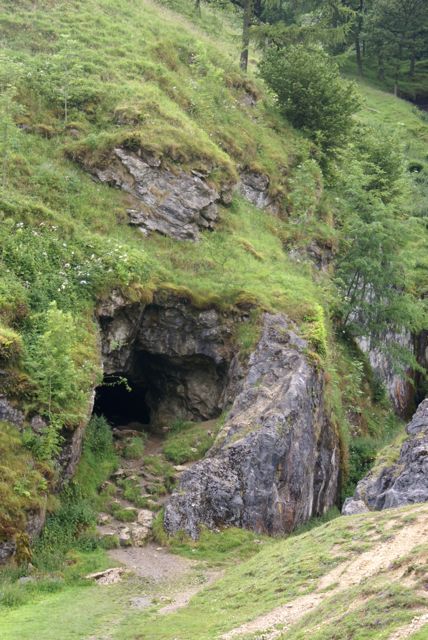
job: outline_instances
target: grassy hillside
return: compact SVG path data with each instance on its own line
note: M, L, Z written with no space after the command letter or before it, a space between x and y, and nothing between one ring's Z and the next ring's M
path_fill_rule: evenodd
M255 549L251 558L237 565L233 544L233 530L206 534L198 544L180 546L180 554L197 556L200 564L188 566L188 572L177 581L149 580L132 576L117 585L103 586L55 584L38 593L33 583L21 588L34 593L28 603L2 610L2 637L6 640L19 637L23 640L41 636L49 640L60 636L67 640L73 638L104 638L107 628L111 639L196 640L212 640L233 629L241 628L241 638L271 637L267 632L273 621L278 638L291 639L315 638L319 640L343 639L372 640L390 639L395 630L408 627L412 620L422 618L428 611L426 588L427 550L423 534L426 528L427 508L419 505L408 508L350 517L341 517L306 532L298 533L285 540L267 541L241 537L239 542ZM195 581L203 588L189 602L174 612L162 613L162 608ZM204 588L211 548L224 549L214 557L216 563L221 557L225 573L211 585ZM136 597L149 597L151 605L140 611L128 605Z
M242 75L237 66L236 17L232 11L220 13L204 7L202 20L194 17L187 4L177 2L179 13L147 0L136 3L132 0L52 0L0 2L1 47L0 52L0 119L2 155L0 201L0 345L1 391L32 413L48 415L52 423L39 439L29 432L7 445L6 463L0 473L2 500L9 515L7 535L18 534L23 528L22 513L44 499L57 478L54 459L60 445L58 431L85 423L89 397L100 376L94 309L98 300L118 287L132 300L148 301L159 288L184 293L198 306L214 305L225 310L241 305L254 307L254 322L261 310L282 310L298 323L311 344L311 357L328 371L328 402L342 437L344 470L352 476L347 492L373 458L376 447L397 428L388 403L376 403L362 356L335 336L329 319L336 295L329 273L316 271L308 259L291 259L290 247L302 252L313 240L329 251L338 243L333 195L325 186L314 146L279 115L273 99L256 77ZM126 224L127 195L93 181L84 167L104 162L115 145L138 146L161 158L167 167L202 171L213 186L230 185L244 169L268 174L271 194L280 203L284 215L274 216L257 210L237 194L229 207L222 207L216 232L203 234L200 243L181 243L156 235L146 239ZM422 147L428 128L411 106L363 85L368 102L360 118L395 126L398 117L410 141L410 161L427 162ZM415 275L415 289L426 272L423 238L417 238L415 256L423 276ZM32 471L9 479L15 450L20 470L26 464ZM256 331L250 330L239 337L248 352Z

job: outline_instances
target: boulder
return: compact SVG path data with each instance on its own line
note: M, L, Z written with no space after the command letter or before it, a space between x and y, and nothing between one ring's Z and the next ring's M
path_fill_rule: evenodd
M397 461L391 465L376 467L365 476L358 484L354 496L345 503L342 512L345 516L353 513L362 502L368 510L379 510L421 502L428 502L428 397L419 406L411 421L406 428L408 436L401 448Z
M295 327L282 315L265 314L262 337L249 361L248 371L232 407L229 417L207 457L183 472L177 489L166 504L164 520L165 528L171 535L181 530L196 539L202 525L212 529L222 525L233 525L271 534L288 532L311 517L323 513L334 504L337 494L339 470L339 441L324 404L324 376L305 354L307 343L296 334Z
M121 189L130 194L133 206L127 210L130 224L137 227L145 235L155 232L180 240L198 240L200 230L213 230L218 217L217 203L225 197L208 184L204 176L197 172L184 172L180 170L175 173L162 166L161 160L148 154L135 153L119 147L114 150L106 168L92 170L99 180Z
M0 421L8 422L8 423L13 425L20 429L23 427L24 419L25 417L23 412L13 406L4 395L0 395Z
M269 187L270 181L268 176L266 175L251 171L246 171L240 174L240 181L239 188L241 195L255 206L261 209L265 209L273 213L278 213L279 209L278 205L269 193Z

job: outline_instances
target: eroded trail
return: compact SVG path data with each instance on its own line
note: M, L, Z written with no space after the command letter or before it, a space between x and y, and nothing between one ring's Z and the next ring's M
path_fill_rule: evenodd
M406 626L399 629L390 636L388 640L405 640L412 637L416 632L420 630L426 625L428 625L428 613L421 615L414 618L409 625ZM427 630L427 638L428 636L428 628Z
M221 636L222 640L228 640L259 632L265 632L262 640L273 640L283 634L285 630L291 627L306 614L318 606L326 599L360 583L386 569L395 561L411 552L413 548L425 541L428 535L428 511L422 507L417 513L418 519L407 525L390 539L376 546L370 550L349 561L342 563L320 579L317 588L313 593L302 596L232 630ZM417 620L425 619L423 623L411 629L411 633L422 627L428 620L425 615ZM392 636L390 640L399 640L409 637L409 635ZM282 630L278 631L273 628L278 625L282 625ZM400 632L406 633L405 629Z

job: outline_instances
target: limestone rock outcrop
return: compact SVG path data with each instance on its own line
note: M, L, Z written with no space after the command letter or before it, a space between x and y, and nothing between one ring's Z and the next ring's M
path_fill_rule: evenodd
M151 411L151 424L157 426L169 423L177 418L206 420L218 416L233 394L239 373L234 340L234 321L241 320L221 313L215 309L196 309L187 298L158 293L151 304L137 303L126 303L119 294L115 294L101 305L98 311L102 337L102 356L105 375L125 375L142 389Z
M272 199L269 193L269 177L265 175L250 171L248 171L241 174L240 188L240 192L247 200L260 209L264 209L272 205Z
M385 387L388 396L397 414L403 416L408 415L408 410L412 405L414 397L414 387L404 373L398 373L391 358L386 351L381 349L377 346L373 346L369 338L362 337L357 340L359 346L363 352L367 354L372 370ZM382 336L382 341L386 347L395 347L406 349L411 352L414 352L413 339L409 332L396 333L388 332ZM410 369L406 374L411 375Z
M305 356L306 342L297 335L292 325L284 316L266 314L261 338L254 353L250 357L248 371L233 405L227 421L206 458L196 463L182 474L179 485L166 506L164 521L166 530L171 533L183 530L194 538L198 536L202 524L212 529L223 524L233 525L271 534L288 532L312 516L321 514L334 504L337 494L339 471L339 447L338 436L329 419L324 402L324 376Z
M401 448L398 460L393 464L374 469L358 483L354 496L346 500L342 510L343 515L355 514L356 502L361 510L361 502L365 505L367 510L378 510L410 504L428 501L428 399L425 399L420 405L406 429L408 436Z
M0 395L0 421L8 422L8 423L13 425L20 429L23 425L25 417L24 413L17 408L12 405L8 399L4 395Z
M130 224L137 227L145 235L155 232L180 240L198 240L200 230L213 230L218 217L218 202L228 200L228 190L223 194L208 184L204 175L196 171L187 173L181 170L175 173L164 167L160 159L140 150L138 154L117 146L112 153L111 157L105 167L91 169L95 176L102 182L126 191L130 196L132 205L127 211Z

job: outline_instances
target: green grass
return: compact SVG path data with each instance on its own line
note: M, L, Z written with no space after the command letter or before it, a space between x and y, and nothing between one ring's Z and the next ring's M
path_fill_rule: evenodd
M170 616L156 617L151 613L132 616L120 626L114 636L115 640L138 638L140 633L150 630L151 640L184 640L190 637L196 640L206 640L218 637L220 633L239 625L299 596L314 590L319 578L345 559L371 548L381 540L385 526L402 518L409 510L403 510L345 518L341 517L308 532L281 540L261 544L259 552L248 560L227 570L225 576L193 598L187 607ZM372 621L376 618L376 611L385 613L394 611L393 622L382 622L387 629L389 624L402 622L412 616L412 608L421 603L420 598L407 589L393 586L390 590L391 600L388 606L381 604L377 606L376 599L370 604L369 611ZM361 638L378 638L375 631ZM348 603L352 593L342 599L344 604ZM208 537L208 555L211 547Z
M65 640L103 634L107 627L115 640L137 640L148 634L151 640L212 640L222 633L297 597L314 591L320 578L340 563L374 547L395 530L401 530L411 519L424 517L419 506L348 517L340 517L284 539L270 539L239 529L226 529L217 533L205 531L197 543L182 538L172 542L170 550L200 562L200 567L223 567L224 575L193 598L186 607L168 615L157 615L156 609L165 602L159 597L169 591L167 585L150 585L133 578L109 587L97 587L75 577L107 565L102 551L74 555L75 564L69 564L60 591L46 587L34 591L24 600L2 610L2 635L5 639L38 637L55 638L60 631ZM283 637L297 640L309 637L319 640L347 640L352 632L358 640L386 640L394 629L410 621L425 605L425 601L414 588L390 579L390 570L422 581L425 574L426 549L421 547L409 554L383 573L326 600L316 609L304 617ZM130 597L152 593L158 604L141 611L129 609ZM49 626L45 612L49 610ZM67 574L74 571L75 579Z
M125 459L138 459L143 456L145 443L145 436L134 436L126 441L122 451L122 454Z
M189 422L183 424L179 430L175 430L168 434L163 445L163 453L168 460L176 464L181 464L197 460L203 457L214 442L220 426L211 421L208 425L205 423L193 423Z
M368 580L365 585L346 590L343 594L333 596L316 609L316 613L309 614L289 632L279 636L285 640L303 640L309 637L313 640L347 640L351 637L355 640L388 640L393 631L411 621L419 611L426 603L424 598L412 589L395 583L391 584L382 579ZM350 610L350 603L357 603L356 607Z

